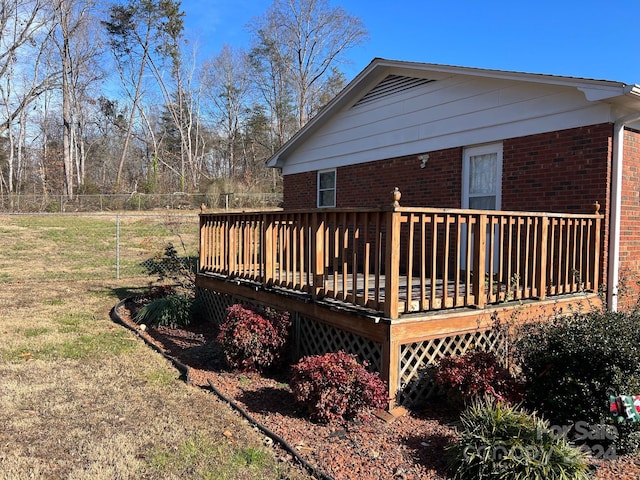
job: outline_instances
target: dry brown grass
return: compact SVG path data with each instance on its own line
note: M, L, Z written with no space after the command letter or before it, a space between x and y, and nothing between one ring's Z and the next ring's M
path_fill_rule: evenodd
M149 283L148 277L129 278L119 282L109 278L92 278L86 274L102 262L88 254L85 263L67 250L79 248L78 240L64 220L57 228L49 217L44 225L18 217L0 216L0 232L4 240L0 256L0 338L0 480L43 479L228 479L309 478L304 472L278 460L276 451L263 447L263 437L212 395L183 383L174 368L162 357L147 347L133 334L110 321L108 312L124 294ZM43 270L55 273L58 267L77 273L78 281L61 274L58 280L43 279ZM52 246L48 231L61 229Z

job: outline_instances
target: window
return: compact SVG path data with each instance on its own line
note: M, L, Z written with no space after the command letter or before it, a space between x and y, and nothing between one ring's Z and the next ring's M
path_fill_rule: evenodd
M482 146L465 149L463 164L463 177L462 208L486 210L497 210L501 208L502 147L502 143Z
M318 171L318 207L336 207L336 169L331 170Z

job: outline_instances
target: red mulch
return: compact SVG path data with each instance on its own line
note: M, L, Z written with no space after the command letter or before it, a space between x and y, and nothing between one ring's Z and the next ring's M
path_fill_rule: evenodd
M140 306L135 301L127 301L115 311L124 324L137 331L140 336L180 363L189 367L188 382L200 387L209 388L209 381L226 397L242 408L255 420L283 439L299 453L307 462L335 480L352 479L366 480L381 479L406 479L443 480L452 478L446 467L445 447L455 436L454 422L457 418L443 406L434 403L420 409L414 409L396 419L384 420L376 416L371 416L364 420L327 425L310 422L296 407L288 384L287 372L269 376L252 373L244 374L228 370L215 341L216 329L211 322L193 325L186 329L150 328L143 332L131 319L131 312ZM640 480L640 456L593 461L597 467L595 479L603 480Z

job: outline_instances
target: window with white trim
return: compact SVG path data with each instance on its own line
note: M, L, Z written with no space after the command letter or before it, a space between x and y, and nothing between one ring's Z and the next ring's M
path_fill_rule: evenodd
M503 148L501 143L466 148L464 152L463 165L463 177L462 208L489 210L499 210L501 206L502 172L502 158Z
M335 168L330 170L326 170L318 171L317 183L318 187L317 204L319 208L332 207L336 207L336 172Z

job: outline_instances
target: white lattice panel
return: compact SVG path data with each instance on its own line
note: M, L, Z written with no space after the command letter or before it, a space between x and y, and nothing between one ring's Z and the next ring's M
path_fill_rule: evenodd
M458 356L472 350L493 351L499 356L506 355L506 342L502 332L494 330L487 330L468 333L447 337L432 339L421 342L402 345L400 351L400 381L398 397L398 403L405 405L417 404L438 393L438 387L431 380L432 368L443 356Z

